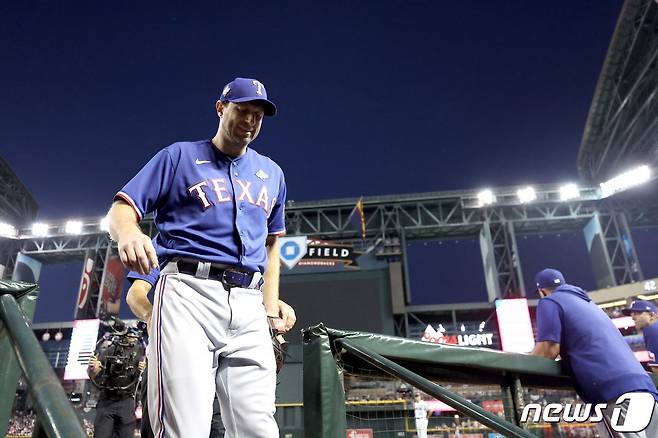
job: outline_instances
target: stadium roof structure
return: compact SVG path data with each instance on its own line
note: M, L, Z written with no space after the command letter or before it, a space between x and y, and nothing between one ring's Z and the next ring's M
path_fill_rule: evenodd
M597 83L582 140L577 163L581 177L587 181L603 180L627 167L643 162L655 167L658 161L658 4L655 0L625 0Z
M0 156L0 222L5 221L16 225L25 224L35 219L38 208L38 205L35 199L13 171L4 159Z

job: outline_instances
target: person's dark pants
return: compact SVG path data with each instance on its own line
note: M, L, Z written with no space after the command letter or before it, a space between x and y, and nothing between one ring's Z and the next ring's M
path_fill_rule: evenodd
M219 402L216 394L215 396L213 406L213 413L211 423L211 428L209 438L224 438L225 434L225 429L221 417Z
M148 391L146 390L147 386L147 372L143 372L141 378L140 388L141 392L140 396L142 408L142 415L140 425L140 438L154 438L154 434L151 427L149 418L148 405L148 396L147 398Z
M100 396L96 409L96 417L94 423L94 438L133 438L136 421L134 413L134 400L130 397L117 399L107 398Z
M155 438L150 424L148 410L148 403L146 386L147 384L147 372L142 373L141 392L142 414L140 433L141 438ZM209 438L224 438L225 434L225 429L221 417L219 403L217 396L216 395L213 404L213 412L211 424L211 428Z

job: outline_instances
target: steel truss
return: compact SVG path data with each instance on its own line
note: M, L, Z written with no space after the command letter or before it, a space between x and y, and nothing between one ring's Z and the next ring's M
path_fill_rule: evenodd
M286 210L288 235L308 235L316 238L354 243L359 249L371 251L377 256L390 261L401 260L406 270L406 243L415 240L451 239L459 238L477 239L485 229L486 235L480 245L489 245L492 249L495 281L488 282L489 299L525 295L520 258L516 244L516 235L579 231L596 215L602 218L609 254L609 264L616 274L616 281L621 284L642 279L642 272L636 255L630 256L622 249L632 245L631 227L658 226L658 202L651 203L628 200L602 200L596 187L582 188L578 199L564 202L559 200L559 188L555 186L543 186L536 189L537 199L527 204L519 203L515 187L496 190L496 204L481 207L475 191L439 192L363 198L366 237L362 239L359 228L353 225L357 198L303 203L289 203ZM10 274L17 251L29 255L45 263L90 257L95 259L95 286L99 287L104 264L113 245L106 232L100 231L100 218L84 221L83 234L72 236L64 233L64 222L51 225L52 235L47 237L31 237L28 229L22 230L18 239L0 239L0 262L8 259L5 277ZM147 235L154 236L157 231L152 218L148 217L140 224ZM93 299L98 300L98 290L89 290ZM409 299L408 275L405 276L407 299Z
M654 0L627 0L624 4L598 82L588 118L578 159L578 164L582 176L589 180L606 179L626 166L643 162L656 162L654 153L658 136L658 3Z
M24 224L34 219L38 208L37 204L33 197L4 160L0 156L0 222L7 222L13 224Z
M625 284L640 281L644 279L631 234L630 228L627 221L626 216L623 212L612 212L612 213L599 215L608 261L613 273L616 284Z

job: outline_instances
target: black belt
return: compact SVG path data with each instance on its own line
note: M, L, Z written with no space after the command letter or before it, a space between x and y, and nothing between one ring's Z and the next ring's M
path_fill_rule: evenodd
M208 279L222 282L225 286L230 287L250 288L253 278L254 273L241 271L231 268L223 268L211 265L208 274ZM198 263L180 260L176 262L177 264L178 272L191 275L196 276L197 272ZM263 283L263 279L261 278L257 285L251 287L259 290Z

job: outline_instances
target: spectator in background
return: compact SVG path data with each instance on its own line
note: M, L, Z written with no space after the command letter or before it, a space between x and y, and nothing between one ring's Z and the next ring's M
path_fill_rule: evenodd
M9 427L8 425L7 435L16 435L31 436L33 432L34 426L36 419L36 415L32 412L16 411L12 416L9 421Z
M631 303L629 308L623 309L623 314L628 316L630 315L635 323L636 329L642 332L646 348L652 355L652 364L658 362L658 310L654 304L648 301L636 300Z

